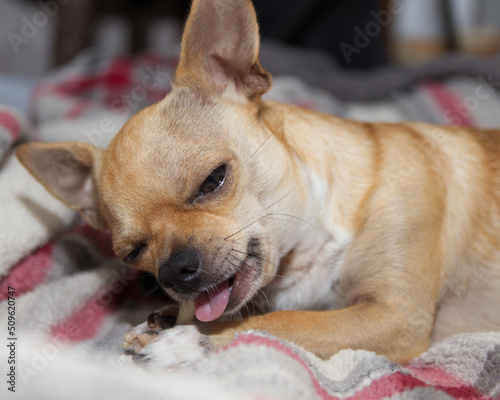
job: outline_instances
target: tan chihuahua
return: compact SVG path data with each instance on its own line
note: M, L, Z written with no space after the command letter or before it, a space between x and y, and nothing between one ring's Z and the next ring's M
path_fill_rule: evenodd
M128 333L129 352L162 369L199 360L208 351L228 344L238 331L260 329L297 344L325 359L342 349L367 349L400 363L408 361L428 348L430 342L460 332L500 330L500 132L454 127L440 127L422 123L372 124L352 121L260 99L271 87L271 78L258 61L259 37L255 12L250 0L194 0L183 37L181 55L172 91L166 98L135 115L116 136L105 152L85 143L25 144L16 153L23 164L55 196L80 213L95 227L112 231L115 253L129 265L154 273L166 292L180 303L194 301L196 320L167 330L158 315Z

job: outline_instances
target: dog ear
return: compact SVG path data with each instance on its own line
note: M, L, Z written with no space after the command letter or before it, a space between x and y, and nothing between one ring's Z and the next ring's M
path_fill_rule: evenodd
M108 229L99 209L96 186L94 176L96 162L102 151L89 144L76 142L50 144L34 143L25 144L19 147L16 153L17 157L27 169L50 193L63 202L71 209L78 211L95 229Z
M256 16L251 0L194 0L192 5L183 36L179 66L176 72L175 81L176 86L185 86L205 90L223 92L231 85L240 93L244 94L251 101L258 100L262 94L266 93L271 87L271 77L261 66L258 59L259 47L259 36Z

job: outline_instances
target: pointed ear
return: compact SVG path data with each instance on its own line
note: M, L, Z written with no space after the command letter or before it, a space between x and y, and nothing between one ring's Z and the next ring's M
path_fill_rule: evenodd
M243 94L251 101L258 100L262 94L266 93L271 87L271 77L261 66L258 59L259 45L259 36L256 16L251 0L193 0L190 12L183 35L180 60L175 79L175 85L223 93L228 86L233 85L238 92Z
M107 229L106 224L99 207L95 180L95 165L102 151L89 144L76 142L50 144L34 143L25 144L19 147L16 153L17 157L28 170L50 193L63 202L71 209L79 211L90 224L97 229Z

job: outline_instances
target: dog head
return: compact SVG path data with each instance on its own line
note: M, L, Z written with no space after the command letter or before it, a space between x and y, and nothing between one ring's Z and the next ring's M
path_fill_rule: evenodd
M270 88L271 78L261 67L258 59L259 39L256 18L250 0L194 0L183 37L180 60L172 90L163 100L141 111L127 122L104 152L87 143L27 144L20 147L17 154L22 163L55 196L80 213L93 227L111 230L115 251L120 258L132 266L155 273L159 282L171 296L179 301L195 300L197 319L209 321L237 311L275 276L279 261L288 246L282 241L289 226L270 217L270 207L286 195L294 183L286 181L288 165L279 142L280 116L270 111L259 98Z

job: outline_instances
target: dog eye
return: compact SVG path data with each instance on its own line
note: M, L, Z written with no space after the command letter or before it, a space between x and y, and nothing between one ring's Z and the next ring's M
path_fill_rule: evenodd
M205 195L213 191L222 185L225 179L226 175L226 166L227 165L223 164L212 171L212 172L205 180L200 187L199 194Z
M139 255L145 250L146 246L145 244L140 244L123 259L124 262L127 263L131 263L136 260Z

